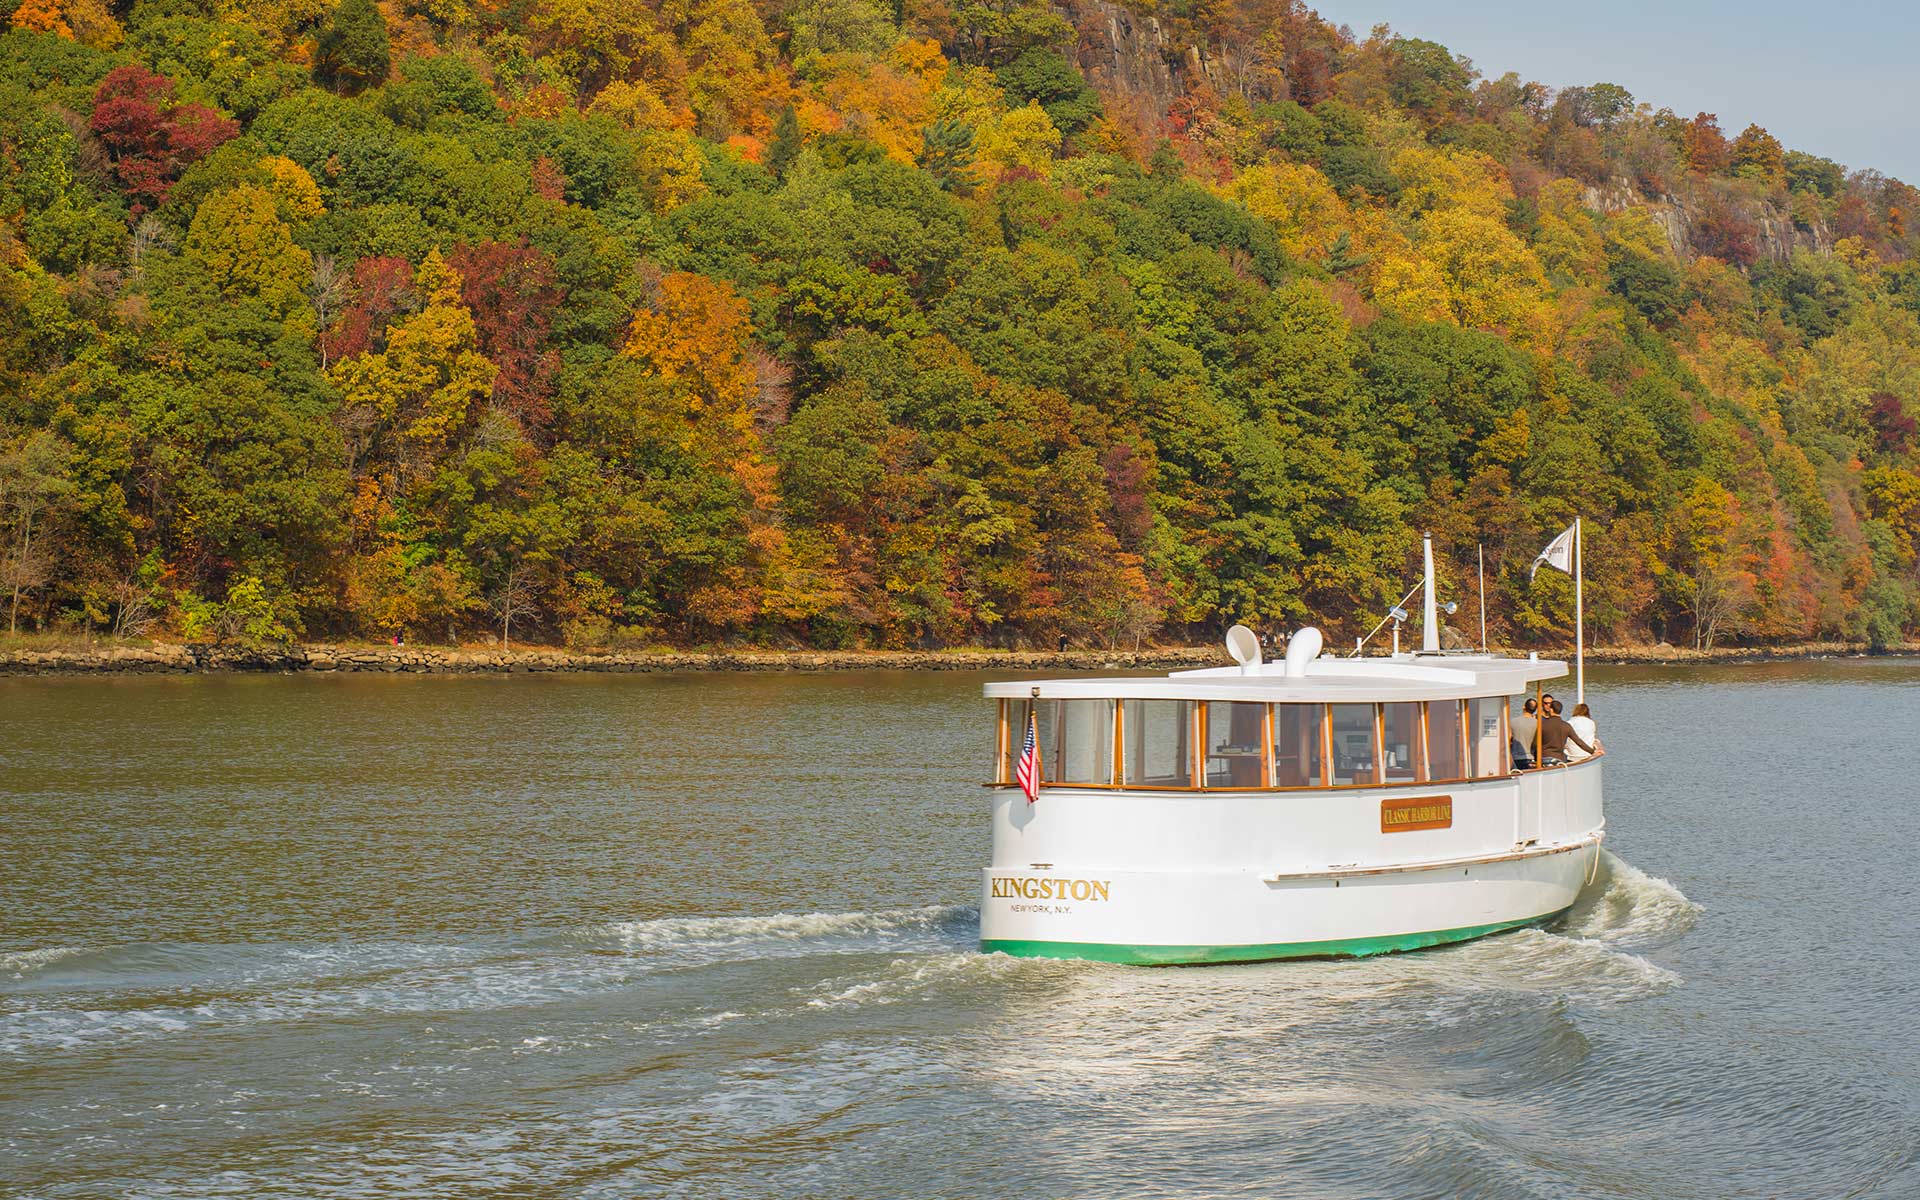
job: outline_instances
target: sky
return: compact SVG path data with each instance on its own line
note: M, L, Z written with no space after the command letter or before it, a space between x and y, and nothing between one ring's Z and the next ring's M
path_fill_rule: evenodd
M1920 178L1920 5L1909 2L1734 0L1531 0L1307 0L1325 19L1348 26L1362 39L1375 24L1386 23L1402 36L1427 38L1471 59L1482 75L1496 78L1508 71L1554 87L1605 81L1621 84L1640 101L1683 114L1715 113L1728 137L1757 122L1790 148L1832 158L1851 169L1871 168L1917 184Z

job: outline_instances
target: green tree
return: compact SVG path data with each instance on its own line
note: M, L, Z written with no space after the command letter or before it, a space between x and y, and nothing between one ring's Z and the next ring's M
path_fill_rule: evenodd
M964 195L970 190L970 173L975 158L974 135L971 126L941 119L923 130L923 147L917 159L918 165L936 180L942 188Z
M0 555L0 585L9 591L9 634L17 632L21 597L47 583L53 564L46 529L49 512L74 490L70 476L71 448L52 431L35 430L10 438L0 437L0 521L5 523L7 542L4 555Z
M386 20L372 0L341 0L321 30L314 50L314 76L320 83L346 94L355 94L384 83L390 70L390 45Z
M994 73L1011 102L1020 103L1031 101L1039 104L1062 134L1070 137L1098 119L1102 112L1099 98L1077 69L1057 51L1047 47L1030 47Z
M1388 73L1388 91L1392 99L1431 127L1445 123L1464 111L1469 102L1471 84L1476 75L1469 61L1436 43L1422 39L1395 38L1391 45Z
M783 107L774 125L772 140L769 144L766 156L766 168L778 179L783 179L805 146L794 107L790 104Z

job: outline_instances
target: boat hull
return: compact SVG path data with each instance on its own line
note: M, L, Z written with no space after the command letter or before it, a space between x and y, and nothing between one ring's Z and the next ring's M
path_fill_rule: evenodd
M1563 909L1542 916L1463 928L1315 941L1223 946L1146 945L1004 940L981 941L982 952L1024 957L1079 959L1129 965L1196 965L1257 962L1306 958L1357 958L1429 948L1548 923L1567 911Z
M1452 825L1444 829L1382 834L1378 822L1383 791L1348 795L1251 795L1151 800L1137 795L1048 793L1030 808L1017 791L996 805L996 864L982 871L981 948L990 953L1158 965L1239 962L1308 957L1358 957L1437 946L1551 921L1571 906L1597 866L1603 831L1597 762L1588 768L1451 788Z

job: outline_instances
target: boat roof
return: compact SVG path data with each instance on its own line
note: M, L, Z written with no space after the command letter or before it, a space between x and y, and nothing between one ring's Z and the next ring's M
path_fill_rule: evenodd
M1409 653L1388 657L1320 657L1306 662L1304 674L1288 676L1284 660L1267 661L1250 670L1237 666L1171 672L1165 676L1071 678L998 682L983 687L987 698L1081 699L1085 698L1231 700L1273 703L1387 703L1518 695L1531 683L1566 676L1567 664L1562 660L1451 653Z

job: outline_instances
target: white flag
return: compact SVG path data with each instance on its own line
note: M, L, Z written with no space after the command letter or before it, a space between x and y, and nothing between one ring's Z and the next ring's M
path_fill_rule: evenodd
M1575 530L1570 526L1557 537L1534 559L1530 573L1530 580L1535 576L1542 565L1552 566L1568 574L1573 572L1572 555Z

